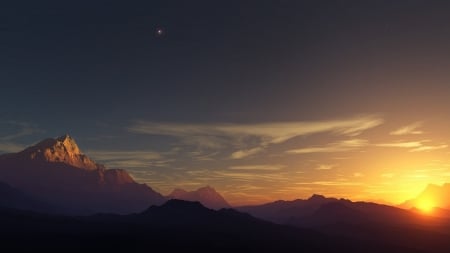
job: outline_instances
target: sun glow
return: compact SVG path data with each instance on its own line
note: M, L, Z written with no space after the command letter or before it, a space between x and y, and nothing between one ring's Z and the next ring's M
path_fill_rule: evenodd
M432 212L432 211L435 206L435 204L433 200L429 198L421 198L417 203L416 207L423 212L428 213Z

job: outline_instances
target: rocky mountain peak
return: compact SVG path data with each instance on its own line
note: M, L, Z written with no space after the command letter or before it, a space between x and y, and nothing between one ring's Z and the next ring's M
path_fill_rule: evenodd
M81 155L81 152L77 144L73 138L67 134L66 135L59 137L56 139L58 144L62 145L63 148L69 153Z
M56 138L49 138L42 141L33 146L30 147L19 153L25 157L34 161L57 162L63 163L79 168L89 170L104 168L104 166L97 164L92 160L81 152L75 140L67 134Z

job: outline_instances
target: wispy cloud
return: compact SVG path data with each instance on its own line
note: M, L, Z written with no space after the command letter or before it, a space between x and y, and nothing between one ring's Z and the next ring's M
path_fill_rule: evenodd
M383 119L375 115L357 117L335 120L313 121L283 122L257 123L255 124L195 124L173 123L165 123L142 121L135 121L128 129L130 132L142 134L171 136L179 138L185 143L193 143L193 140L200 140L202 146L215 147L217 143L221 149L224 146L231 147L235 150L231 152L230 158L235 159L240 159L257 154L265 150L269 145L282 143L295 137L319 133L331 132L338 135L349 136L356 136L367 130L383 124ZM245 141L250 139L253 141Z
M17 139L30 135L43 133L44 131L33 124L27 122L11 121L0 121L0 124L2 128L4 127L10 130L10 133L6 134L7 135L0 136L0 152L10 153L19 151L23 150L26 146L17 142Z
M325 153L342 152L356 150L369 145L369 143L367 140L359 139L353 139L349 140L346 140L328 144L324 146L318 146L302 148L298 149L294 149L286 151L286 153L293 154L298 154L321 153Z
M8 125L16 130L15 132L7 135L1 136L0 139L2 141L10 141L21 137L39 133L43 133L44 131L33 124L29 123L30 122L9 121L1 121L1 123Z
M331 186L356 186L363 185L362 183L358 182L340 181L315 181L311 182L299 182L294 184L301 185L314 185Z
M316 170L330 170L336 167L335 165L329 164L322 164L318 165L315 169Z
M423 131L419 130L418 128L422 127L423 123L424 122L416 122L409 125L405 126L404 126L389 133L392 135L414 135L423 134Z
M428 145L427 143L431 142L428 140L423 140L421 141L415 141L399 142L387 143L375 144L375 146L380 147L402 148L409 148L409 151L412 152L433 151L432 150L444 149L448 147L448 145L447 144L433 145Z
M190 151L192 152L188 152L188 153L193 160L200 161L213 161L215 156L218 155L219 152L206 153L199 151ZM173 153L170 154L173 155Z
M277 171L282 169L286 167L286 166L278 164L272 165L268 164L266 165L249 165L231 166L228 168L231 170L245 170L256 171L260 170L269 171Z
M0 143L0 152L9 153L17 152L23 150L25 147L22 145L14 143L6 142L2 142L4 143Z
M410 150L410 152L414 152L429 151L435 150L444 149L448 147L448 145L444 144L440 144L442 145L430 146L423 146L415 148Z
M143 150L135 151L121 151L117 150L113 151L107 150L92 150L87 152L87 154L97 161L105 164L109 167L120 168L148 168L154 166L163 167L167 165L170 160L166 159L159 153L151 151L141 151Z
M225 178L239 181L250 182L276 182L285 181L289 180L289 179L288 175L281 173L277 171L266 171L268 172L264 173L263 174L261 170L259 173L252 173L252 171L243 172L239 171L216 171L218 172L214 172L211 176L215 176L217 178Z
M375 146L380 147L389 147L406 148L415 148L423 146L422 141L410 141L408 142L401 142L387 143L375 144Z
M241 159L258 153L264 150L264 147L256 147L254 148L242 150L239 150L232 153L230 157L233 159Z

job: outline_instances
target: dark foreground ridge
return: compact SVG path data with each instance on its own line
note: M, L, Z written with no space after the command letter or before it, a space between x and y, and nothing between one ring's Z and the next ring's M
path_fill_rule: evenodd
M224 209L216 211L203 207L200 203L177 200L171 200L161 206L153 206L141 213L130 215L120 215L102 214L85 217L54 216L3 208L0 212L1 232L1 245L5 252L80 252L84 251L117 252L139 252L181 250L194 250L198 252L228 252L232 251L247 252L419 252L407 247L402 247L371 242L361 240L357 241L346 238L328 236L311 230L273 224L230 209Z

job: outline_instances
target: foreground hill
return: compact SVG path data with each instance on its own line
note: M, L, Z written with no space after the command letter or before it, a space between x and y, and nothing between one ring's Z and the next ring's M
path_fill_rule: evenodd
M2 226L0 233L0 242L4 250L8 252L81 252L85 251L120 252L178 251L209 252L321 252L419 252L409 247L398 246L361 240L355 240L325 235L311 230L279 225L257 219L245 214L229 209L224 209L217 211L205 208L200 203L177 200L171 200L161 206L153 206L138 214L128 215L117 215L107 214L84 217L68 217L43 215L6 209L0 209L0 222Z
M186 191L182 189L174 189L167 197L171 199L177 199L191 201L197 201L201 203L206 207L217 210L223 208L229 208L231 207L225 199L213 188L209 186L205 186L194 191Z
M55 139L46 139L20 152L0 156L0 180L23 192L30 194L48 203L63 207L67 212L82 213L109 212L126 213L137 212L152 204L162 204L166 199L147 185L136 183L124 169L107 169L102 165L95 162L81 152L74 139L67 135Z

